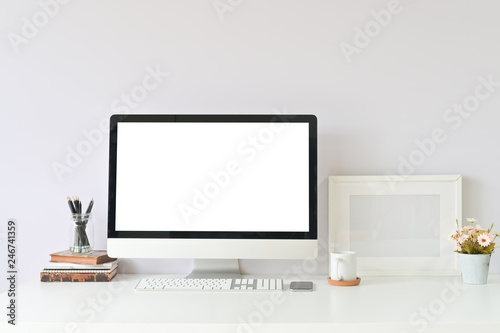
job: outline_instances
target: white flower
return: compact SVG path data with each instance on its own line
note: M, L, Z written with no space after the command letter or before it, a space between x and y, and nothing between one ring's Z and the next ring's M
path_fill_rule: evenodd
M490 245L491 241L491 240L487 233L482 233L484 234L479 235L477 239L479 243L482 247L486 247Z
M467 221L472 223L477 222L479 222L474 218L467 218Z
M456 244L456 250L458 251L462 251L461 245L460 245L459 241L456 241L455 246Z
M463 242L465 242L470 236L466 234L463 235L458 238L458 242L461 244L463 244Z

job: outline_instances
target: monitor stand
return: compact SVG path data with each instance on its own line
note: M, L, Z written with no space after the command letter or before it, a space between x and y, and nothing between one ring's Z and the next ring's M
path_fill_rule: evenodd
M185 278L191 279L192 278L241 278L238 259L194 259L194 263L192 272Z

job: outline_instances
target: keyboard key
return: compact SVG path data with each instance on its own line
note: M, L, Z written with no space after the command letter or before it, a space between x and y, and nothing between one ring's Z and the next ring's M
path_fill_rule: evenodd
M266 280L264 279L260 280L260 278L257 282L257 290L268 290L269 288L268 284L266 287L265 282Z

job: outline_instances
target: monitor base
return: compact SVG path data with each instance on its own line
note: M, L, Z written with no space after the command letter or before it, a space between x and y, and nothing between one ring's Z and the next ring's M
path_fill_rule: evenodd
M238 259L194 259L193 270L186 278L190 279L193 278L241 278L241 276Z

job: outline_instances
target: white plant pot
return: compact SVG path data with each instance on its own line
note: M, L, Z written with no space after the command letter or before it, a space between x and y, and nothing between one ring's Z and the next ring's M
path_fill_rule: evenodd
M491 254L467 254L459 253L460 262L462 274L463 283L475 285L486 284L488 276Z

